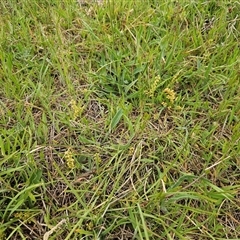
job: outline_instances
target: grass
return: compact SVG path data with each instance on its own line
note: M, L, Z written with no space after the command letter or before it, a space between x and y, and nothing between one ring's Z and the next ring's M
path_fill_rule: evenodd
M240 94L239 2L231 0L211 1L159 1L155 0L135 1L106 1L102 4L92 3L83 4L78 1L40 0L4 1L0 3L1 14L0 49L0 150L0 239L168 239L240 239L240 223L240 132Z

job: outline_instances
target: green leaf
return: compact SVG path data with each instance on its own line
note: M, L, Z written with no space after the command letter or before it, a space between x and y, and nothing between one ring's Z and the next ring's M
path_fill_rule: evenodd
M110 126L110 132L115 128L121 119L123 114L123 110L120 108L115 115L112 120Z
M38 169L37 169L33 171L29 179L29 185L36 184L40 183L41 181L42 174L42 170Z
M35 203L36 202L36 198L35 197L32 193L33 192L29 192L27 193L29 198L30 198L31 201Z

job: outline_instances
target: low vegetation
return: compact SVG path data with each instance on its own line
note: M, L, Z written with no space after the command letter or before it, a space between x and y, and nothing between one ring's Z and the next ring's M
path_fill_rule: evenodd
M0 4L0 151L0 239L42 239L47 240L90 239L240 239L240 90L240 43L239 2L231 0L207 1L112 0L87 2L82 1L42 0L2 0Z

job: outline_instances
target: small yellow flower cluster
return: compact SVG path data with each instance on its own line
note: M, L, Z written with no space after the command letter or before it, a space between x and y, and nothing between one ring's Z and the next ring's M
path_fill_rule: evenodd
M79 106L75 100L71 100L70 102L71 108L73 112L73 119L75 120L82 112L84 108L81 106Z
M166 98L169 99L170 103L173 104L176 98L176 93L172 90L168 88L165 88L163 92L166 93ZM166 103L163 103L163 106L165 104L166 106Z
M162 105L165 107L167 107L167 103L166 102L162 102Z
M91 231L93 229L94 225L92 221L88 221L90 222L86 223L86 226L89 231Z
M67 165L70 169L73 169L75 166L75 159L74 161L72 150L70 148L66 151L65 152L64 157L66 161Z
M133 155L134 153L134 147L130 147L128 153L129 155Z
M22 221L26 221L29 222L29 223L33 221L33 220L30 219L31 215L31 213L29 212L17 212L19 213L15 213L14 216L16 218Z
M183 107L182 107L178 105L177 107L176 105L176 110L180 111L183 110Z
M147 95L150 95L148 96L153 97L154 94L158 86L158 82L159 83L161 79L159 75L158 74L155 78L155 79L149 91L146 91Z

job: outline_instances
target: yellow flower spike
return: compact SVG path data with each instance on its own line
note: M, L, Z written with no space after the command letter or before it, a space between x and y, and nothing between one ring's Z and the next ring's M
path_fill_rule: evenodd
M163 92L166 93L166 98L169 99L170 103L173 104L176 98L176 93L172 90L168 88L165 88Z
M158 74L155 78L153 83L152 84L150 89L149 90L149 91L144 92L151 97L153 97L154 94L158 86L158 82L159 83L161 79L159 75Z
M81 104L76 104L78 103L74 100L71 100L70 103L73 114L72 113L73 117L73 121L74 120L79 116L80 116L84 108L83 106L78 106Z
M103 161L102 160L100 156L99 153L95 153L97 154L94 154L94 159L97 164L99 164Z
M72 151L70 148L65 152L64 157L66 161L67 166L71 169L75 168L75 160L74 160Z

